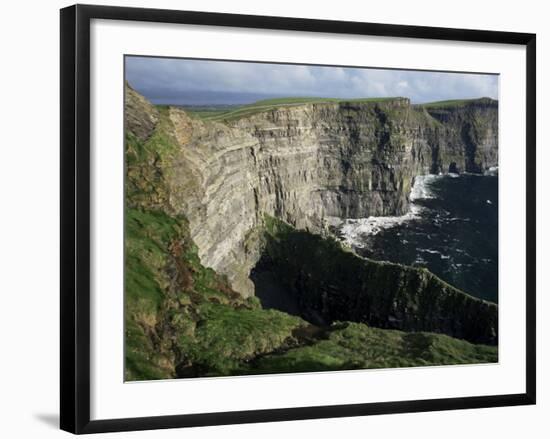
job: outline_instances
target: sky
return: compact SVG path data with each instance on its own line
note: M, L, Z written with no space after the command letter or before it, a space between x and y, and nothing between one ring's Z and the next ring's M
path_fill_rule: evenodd
M270 97L326 97L349 98L408 96L413 103L420 103L451 99L487 97L498 99L498 75L359 68L257 63L251 62L214 61L169 58L133 57L126 57L126 78L132 87L156 104L194 105L243 104Z

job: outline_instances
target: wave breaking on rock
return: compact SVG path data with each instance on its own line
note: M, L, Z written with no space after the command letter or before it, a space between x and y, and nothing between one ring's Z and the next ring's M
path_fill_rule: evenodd
M408 212L400 216L371 216L366 218L352 219L348 219L340 222L339 231L342 239L345 244L353 248L364 248L366 244L365 237L378 234L381 230L388 229L402 224L406 222L420 218L421 213L424 208L414 201L436 198L431 188L431 184L437 180L444 177L444 175L427 174L415 177L414 183L409 196L410 203Z

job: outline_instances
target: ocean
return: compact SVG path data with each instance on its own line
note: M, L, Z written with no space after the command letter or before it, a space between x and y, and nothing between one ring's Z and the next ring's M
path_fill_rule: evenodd
M498 303L498 171L492 170L484 175L463 174L427 175L416 177L410 196L410 211L401 217L374 217L345 221L338 229L339 236L360 255L377 260L383 260L426 268L450 284L474 296Z

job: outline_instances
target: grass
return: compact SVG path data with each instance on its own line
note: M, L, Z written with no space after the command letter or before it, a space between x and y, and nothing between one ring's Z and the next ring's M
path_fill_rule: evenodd
M159 121L152 135L145 141L140 140L130 132L126 133L126 203L133 207L161 209L165 206L168 195L166 186L161 169L168 168L168 164L177 150L177 144L172 134L173 128L169 115L169 108L165 106L159 106Z
M162 314L167 298L167 288L171 281L166 272L169 255L167 250L173 240L177 237L181 230L179 222L161 212L147 212L135 209L127 209L125 220L125 304L126 380L160 379L170 376L170 369L165 367L171 358L170 352L164 352L155 345L156 327L162 319Z
M311 345L290 349L284 353L268 355L259 359L249 368L252 373L274 373L385 368L480 363L490 363L498 361L498 351L496 347L471 344L465 341L454 339L445 335L419 332L411 333L373 328L362 323L335 323L325 338Z
M427 108L439 108L458 107L465 106L472 103L479 101L485 100L490 101L496 101L490 98L483 97L483 98L464 99L446 100L426 103L418 105Z
M287 97L283 98L278 98L261 100L254 103L226 109L210 109L212 110L200 109L194 112L192 108L186 108L186 112L192 116L206 121L227 122L233 121L256 114L272 110L282 107L309 104L344 103L350 102L357 103L381 103L403 98L391 97L361 98L351 99L331 98L309 97Z
M177 346L184 354L186 358L193 366L193 372L201 376L209 376L230 375L242 368L242 364L258 356L297 343L292 334L294 330L307 324L299 318L274 310L264 310L260 308L233 307L215 303L205 302L198 307L199 318L192 336L185 334L178 338Z
M171 361L171 356L158 352L151 339L144 331L137 321L131 318L126 318L125 322L125 379L128 381L165 379L173 377L172 367L168 366Z
M180 231L180 225L178 221L161 212L148 212L128 208L126 212L125 225L126 275L125 284L128 303L142 303L150 313L158 311L164 296L163 291L169 281L168 277L164 274L164 269L167 263L167 249Z
M297 343L292 334L294 330L308 324L301 319L278 311L262 309L257 298L245 299L231 290L226 278L201 264L196 247L190 238L186 219L171 216L162 211L149 211L138 209L128 209L126 213L125 317L126 365L126 380L137 380L170 378L187 373L193 376L211 376L228 375L241 368L243 363L254 357Z

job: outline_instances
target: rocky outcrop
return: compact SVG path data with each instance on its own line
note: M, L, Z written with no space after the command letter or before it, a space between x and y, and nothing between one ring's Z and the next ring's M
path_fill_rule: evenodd
M127 133L131 133L137 138L143 141L147 140L153 131L158 121L158 112L155 107L142 96L135 92L126 82L125 95L125 130Z
M305 104L275 108L225 123L200 121L178 108L167 109L171 134L177 146L167 161L160 160L150 165L159 167L165 178L168 209L175 214L183 214L188 218L192 238L197 245L202 262L228 277L233 288L246 296L254 292L248 273L261 256L260 233L264 214L279 218L298 228L324 234L327 217L355 218L373 215L401 215L408 209L408 198L415 175L433 172L464 171L476 172L497 163L497 102L492 100L473 101L460 107L434 109L411 105L408 99L400 98L378 102L344 102ZM151 111L129 88L127 94L127 119L140 122L136 136L144 136L156 113L146 115L132 114ZM126 126L133 132L132 122Z
M344 249L338 241L297 230L273 218L267 218L264 262L297 301L301 314L305 319L321 326L326 326L338 321L351 321L369 324L374 327L416 332L423 331L442 333L475 343L496 344L498 337L498 308L496 304L475 298L453 287L425 269L366 259Z

